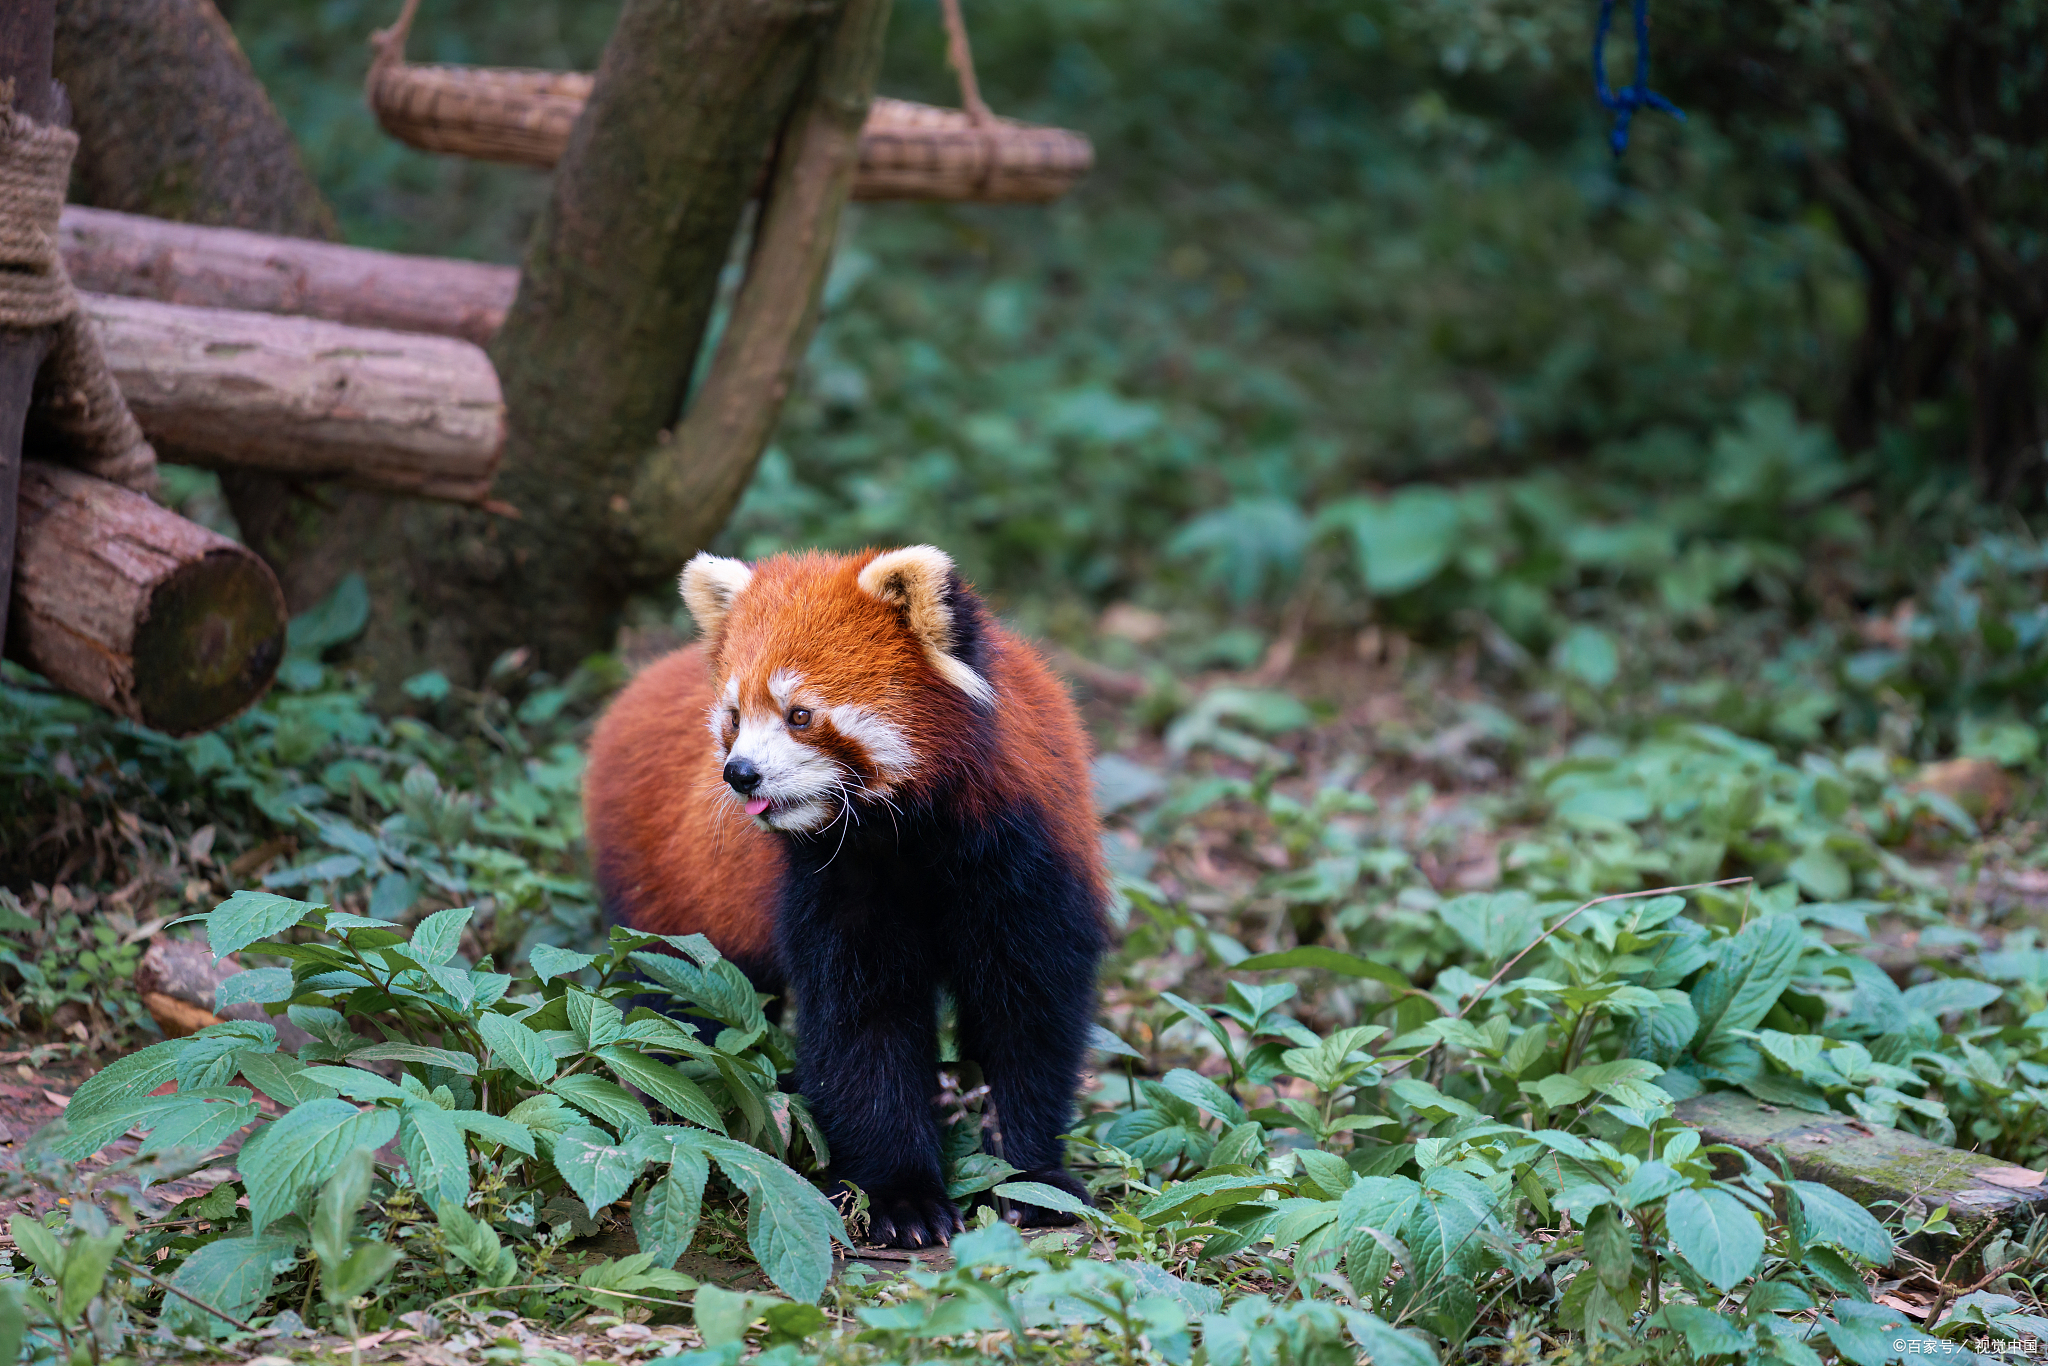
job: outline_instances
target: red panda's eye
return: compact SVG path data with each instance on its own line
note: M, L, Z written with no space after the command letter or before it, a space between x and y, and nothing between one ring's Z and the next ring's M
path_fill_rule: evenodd
M802 728L808 726L811 720L811 711L801 708L791 709L788 715L788 724L794 728Z
M727 714L726 719L728 726L737 727L740 722L740 714L737 708L729 708Z

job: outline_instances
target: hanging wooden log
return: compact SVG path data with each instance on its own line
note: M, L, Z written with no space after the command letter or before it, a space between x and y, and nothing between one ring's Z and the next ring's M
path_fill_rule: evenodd
M57 241L67 270L78 289L178 304L305 316L366 327L455 336L482 346L498 330L518 286L515 267L393 253L228 228L206 227L73 205L64 208Z
M995 202L1043 202L1059 198L1093 168L1093 144L1079 132L996 117L980 124L968 112L877 96L866 118L852 197L858 200L965 200ZM396 139L421 149L484 160L549 168L559 159L593 84L591 74L419 64L380 59L372 64L366 95L382 127Z
M168 458L202 466L255 468L303 479L335 479L361 488L478 503L487 498L504 437L504 408L495 370L480 347L451 338L355 327L325 321L90 294L82 296L111 368L135 417Z
M172 735L194 734L227 720L262 696L282 656L287 618L283 597L273 573L251 550L156 505L147 497L77 471L28 460L21 471L12 609L6 641L6 655L58 685L127 718Z

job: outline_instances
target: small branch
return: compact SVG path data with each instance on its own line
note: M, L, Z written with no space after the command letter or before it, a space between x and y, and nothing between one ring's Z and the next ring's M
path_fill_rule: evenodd
M141 1266L126 1259L116 1257L114 1262L122 1268L149 1281L163 1290L232 1325L243 1332L254 1333L258 1331L250 1324L232 1316L158 1277Z

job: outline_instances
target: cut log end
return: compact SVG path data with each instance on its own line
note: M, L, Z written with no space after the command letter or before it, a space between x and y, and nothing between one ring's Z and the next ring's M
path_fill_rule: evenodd
M72 470L27 461L22 468L12 610L6 654L66 689L152 729L177 737L205 731L231 718L263 695L282 657L287 616L283 597L272 571L249 549L170 513L139 494Z
M134 638L135 705L141 723L170 734L187 734L209 729L244 709L263 694L283 657L286 618L277 581L265 565L243 547L217 548L179 567L153 587Z

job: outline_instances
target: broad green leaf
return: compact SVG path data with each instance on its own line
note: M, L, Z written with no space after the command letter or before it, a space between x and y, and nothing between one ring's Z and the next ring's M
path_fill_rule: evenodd
M335 1268L348 1256L359 1210L367 1200L374 1171L374 1155L370 1149L358 1147L342 1156L333 1174L323 1185L309 1224L313 1251L327 1269Z
M1416 1258L1415 1275L1422 1284L1431 1284L1446 1276L1459 1274L1484 1251L1479 1232L1493 1221L1494 1198L1484 1185L1466 1172L1439 1167L1430 1172L1423 1193L1402 1236Z
M1937 1016L1980 1009L1998 1001L2004 993L2003 988L1992 983L1965 978L1942 978L1906 988L1903 994L1905 1006L1910 1010Z
M590 993L572 989L567 995L566 1004L570 1026L585 1049L594 1050L617 1041L624 1027L624 1014L608 1001Z
M1388 596L1405 592L1431 580L1446 566L1457 549L1462 518L1457 500L1445 490L1429 485L1413 485L1389 497L1358 497L1329 507L1320 515L1321 522L1347 526L1353 536L1362 579L1372 596Z
M1694 1268L1712 1284L1725 1291L1734 1287L1754 1272L1764 1252L1765 1236L1755 1214L1735 1197L1720 1189L1696 1190L1688 1187L1674 1192L1666 1202L1665 1227L1670 1241Z
M815 1187L773 1157L738 1142L700 1131L686 1131L687 1141L701 1146L749 1199L748 1226L749 1247L772 1283L793 1299L814 1303L829 1281L833 1241L851 1246L838 1211Z
M1735 1030L1752 1030L1772 1008L1792 979L1803 950L1803 933L1796 918L1770 914L1750 923L1742 932L1724 944L1719 959L1702 974L1690 993L1699 1020L1698 1046Z
M680 1148L670 1172L634 1199L630 1218L639 1249L650 1255L650 1265L671 1268L679 1256L689 1248L700 1218L703 1189L708 1175L708 1163L701 1150L692 1150L686 1155Z
M572 951L548 944L535 944L529 952L529 962L538 980L543 983L578 972L596 961L596 955Z
M296 1240L280 1235L254 1234L222 1238L204 1245L189 1255L171 1278L170 1284L238 1319L245 1319L268 1298L276 1275L291 1268L298 1256ZM220 1335L233 1331L230 1325L171 1295L164 1300L163 1321L177 1332Z
M1846 1195L1826 1185L1808 1181L1792 1181L1791 1185L1801 1203L1808 1241L1831 1243L1872 1266L1889 1266L1896 1251L1891 1236L1866 1208Z
M1596 690L1605 690L1618 676L1620 663L1618 651L1612 636L1599 628L1579 623L1568 630L1553 652L1553 662L1564 671Z
M621 1130L652 1125L652 1119L643 1105L620 1085L584 1073L558 1077L548 1085L550 1090L592 1116Z
M237 1164L248 1192L252 1231L260 1233L271 1221L292 1211L303 1197L330 1178L342 1158L356 1147L379 1148L397 1134L398 1116L389 1109L362 1110L338 1098L309 1100L253 1134L239 1153Z
M150 1132L138 1152L147 1155L178 1147L210 1151L242 1127L261 1118L261 1109L248 1091L233 1086L214 1090L181 1092L164 1100L175 1102L152 1116L149 1122L137 1121Z
M1672 1303L1665 1306L1657 1317L1662 1324L1679 1332L1684 1338L1687 1346L1695 1356L1746 1355L1751 1351L1750 1340L1723 1315L1701 1305Z
M1572 1080L1590 1087L1621 1105L1639 1109L1648 1109L1671 1104L1673 1099L1650 1081L1664 1072L1662 1067L1641 1059L1621 1059L1578 1067L1568 1075Z
M244 1059L251 1054L276 1052L275 1028L266 1022L228 1020L202 1029L177 1043L175 1079L180 1090L209 1089L229 1085L240 1072Z
M218 906L206 919L209 946L216 961L294 926L316 913L326 909L325 905L299 901L267 892L240 890Z
M534 1136L532 1130L525 1124L506 1117L494 1116L482 1111L460 1109L447 1112L450 1119L465 1131L485 1141L510 1148L528 1156L535 1155Z
M1242 1105L1211 1080L1187 1068L1177 1068L1168 1072L1161 1082L1169 1091L1230 1125L1242 1124L1246 1118Z
M241 1061L241 1075L252 1086L287 1109L308 1100L335 1095L335 1089L305 1075L309 1069L305 1064L287 1054L272 1053L258 1054L243 1054Z
M65 1120L73 1128L101 1113L126 1108L172 1079L176 1073L179 1041L166 1041L115 1060L96 1072L79 1086L66 1107Z
M634 1048L618 1045L607 1045L594 1051L622 1082L635 1088L679 1117L722 1134L725 1127L716 1107L698 1085L675 1068L647 1057Z
M1124 1056L1142 1060L1144 1055L1098 1023L1091 1023L1088 1046L1095 1051L1114 1056Z
M619 1144L603 1132L587 1125L562 1130L554 1139L554 1166L593 1214L622 1197L648 1160L644 1148L631 1140Z
M1397 1329L1371 1313L1353 1309L1342 1309L1342 1314L1349 1332L1372 1366L1438 1366L1439 1358L1433 1349L1408 1332Z
M459 946L462 933L469 923L474 911L474 907L461 907L442 910L427 917L416 926L404 951L405 955L423 968L447 964L454 956Z
M233 1006L246 1003L268 1004L290 1000L295 990L291 969L279 967L264 967L244 970L221 981L216 989L215 1011L224 1011Z
M401 1106L398 1132L401 1149L414 1182L431 1208L437 1210L446 1202L464 1203L470 1191L469 1154L463 1137L464 1129L452 1113L428 1101L413 1100Z
M389 1041L352 1050L349 1057L354 1061L393 1061L443 1067L465 1075L475 1075L478 1070L477 1060L471 1054L399 1041Z
M1565 1074L1554 1074L1532 1083L1521 1083L1521 1089L1537 1096L1545 1106L1552 1108L1574 1105L1591 1094L1591 1087Z
M524 1024L505 1015L486 1012L477 1021L478 1032L497 1059L531 1085L544 1085L554 1078L556 1068L554 1056L547 1044L536 1032Z
M302 1075L307 1082L323 1087L329 1095L339 1094L358 1101L407 1101L410 1094L402 1087L373 1072L360 1068L325 1065L316 1065L305 1069Z
M1258 1199L1276 1184L1274 1178L1261 1175L1216 1174L1174 1183L1139 1209L1139 1217L1149 1225L1158 1225L1170 1218L1180 1222L1193 1222L1216 1210Z
M1377 1288L1392 1268L1396 1242L1422 1198L1419 1184L1404 1177L1365 1177L1346 1189L1339 1203L1338 1225L1345 1240L1345 1265L1353 1285L1363 1288Z
M1650 1160L1639 1165L1618 1193L1618 1199L1624 1209L1631 1209L1664 1198L1679 1188L1690 1184L1689 1180L1663 1161Z
M322 1293L330 1306L339 1307L370 1290L396 1267L403 1255L402 1251L381 1241L371 1240L356 1244L339 1265L323 1272Z

